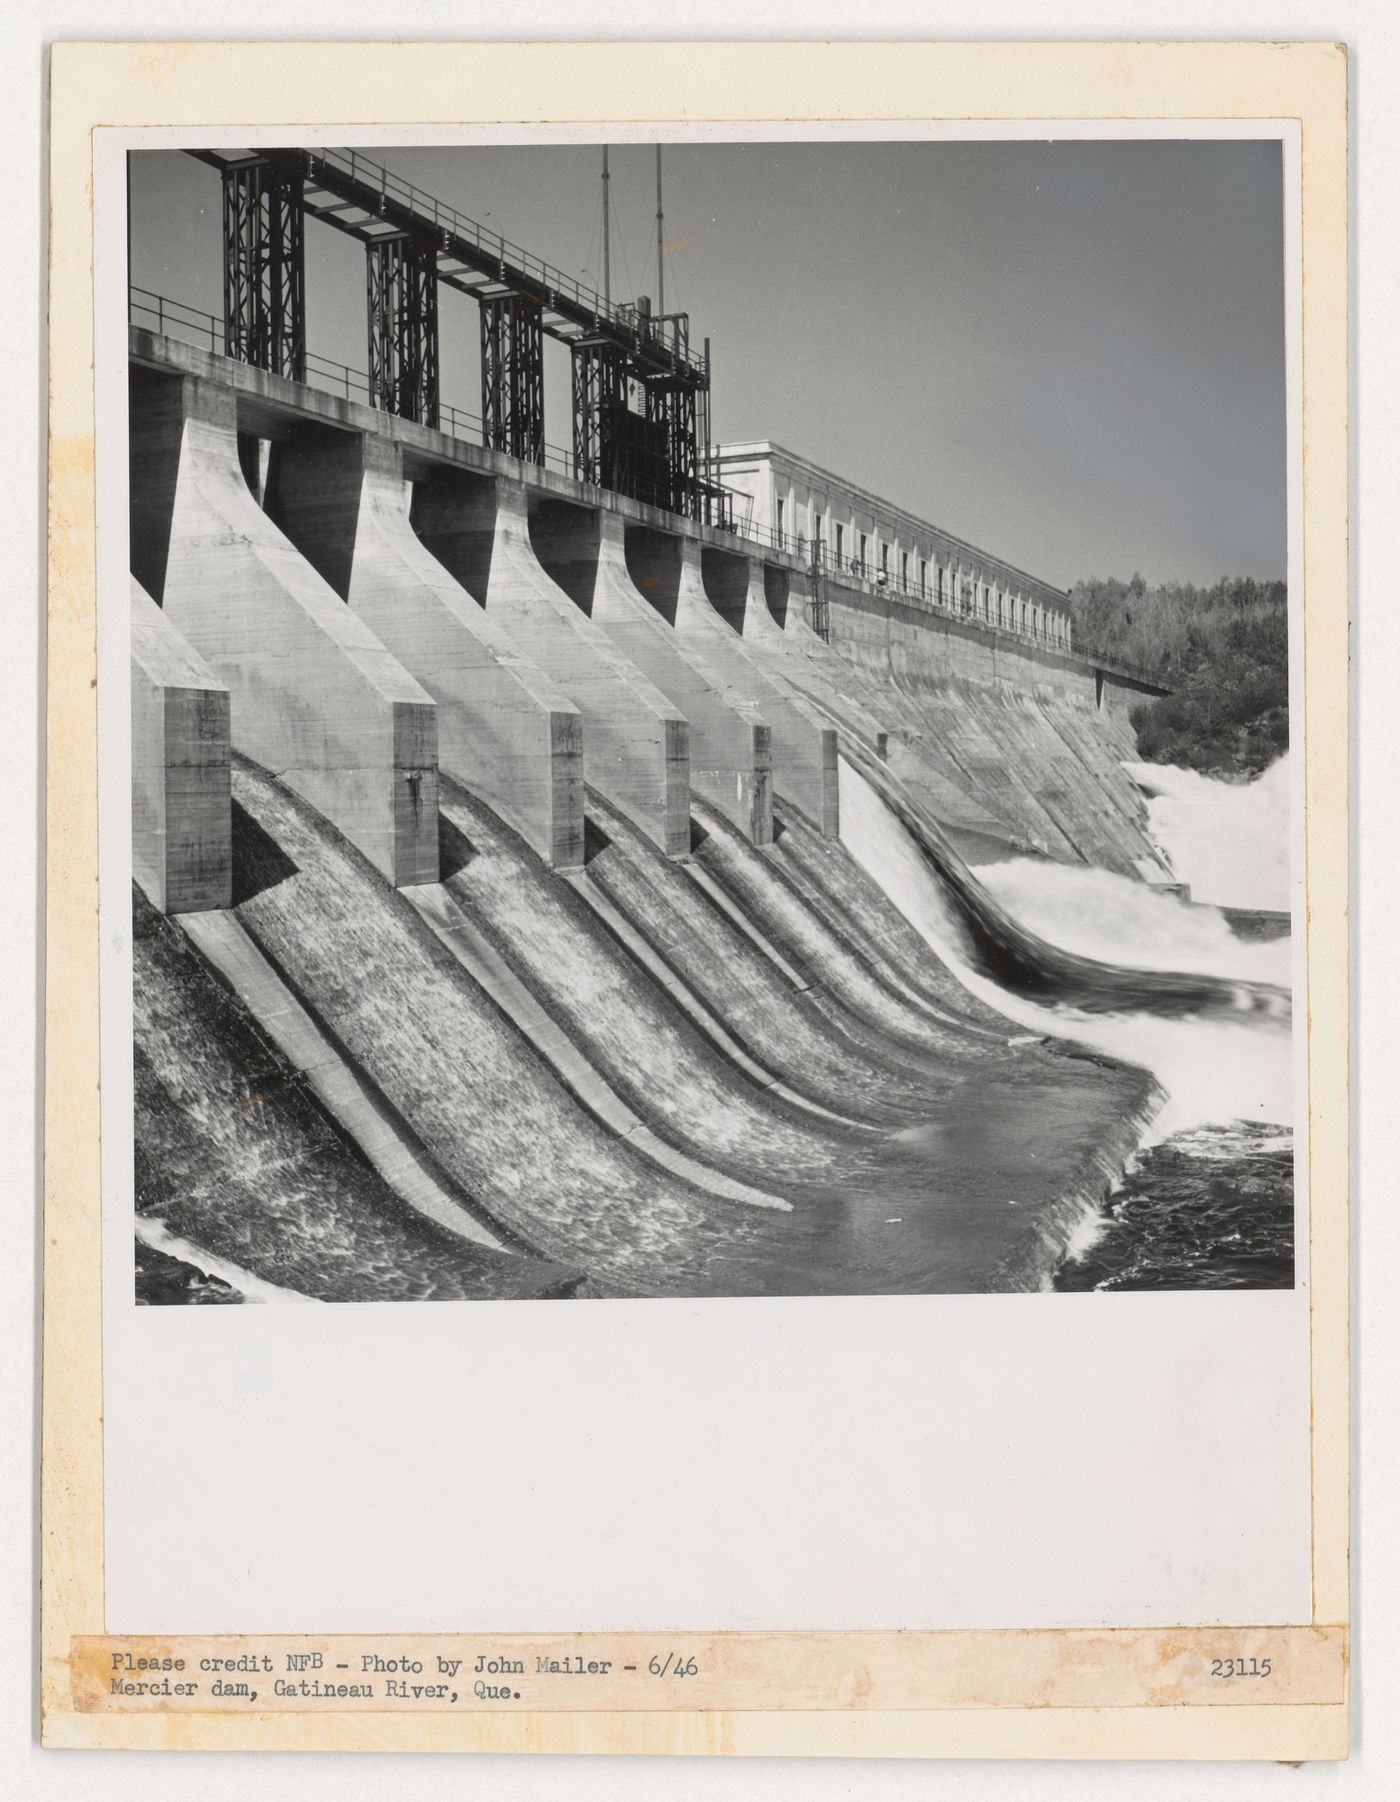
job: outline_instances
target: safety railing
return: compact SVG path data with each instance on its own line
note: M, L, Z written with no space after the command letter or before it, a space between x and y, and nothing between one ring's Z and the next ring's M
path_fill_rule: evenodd
M498 232L489 229L354 149L320 148L306 152L313 181L319 166L342 173L358 186L369 188L411 212L426 225L430 222L441 244L443 232L450 232L499 263L531 278L547 292L568 297L576 307L663 352L678 369L685 367L709 373L707 359L691 355L672 316L640 317L631 306L611 302L576 278L537 257Z
M869 587L877 592L892 593L909 602L946 617L970 621L989 631L1073 654L1078 654L1068 639L1069 622L1066 610L1051 610L1051 623L1038 628L1029 622L1024 628L1006 619L1001 619L973 597L952 593L926 574L922 583L901 568L893 571L869 558L835 552L825 540L810 540L802 533L780 532L769 526L741 521L735 528L739 534L797 559L819 580L825 578Z
M817 577L847 581L892 594L941 615L976 623L982 629L1051 648L1095 668L1158 688L1165 686L1161 672L1074 640L1068 607L1049 610L1055 623L1048 627L1021 626L987 611L985 603L973 597L951 594L927 573L923 582L901 568L893 571L870 558L836 553L824 539L813 541L800 532L779 531L769 525L737 518L732 530L739 536L794 557Z
M129 316L134 323L139 323L161 335L192 343L217 355L225 354L224 326L222 318L133 285L129 291Z
M130 315L132 322L221 356L227 355L222 318L133 285L130 291ZM309 351L303 356L306 384L351 400L374 406L368 373ZM485 439L482 417L462 408L439 401L435 429L462 440L484 445ZM557 445L545 444L545 466L572 476L573 469L572 453Z

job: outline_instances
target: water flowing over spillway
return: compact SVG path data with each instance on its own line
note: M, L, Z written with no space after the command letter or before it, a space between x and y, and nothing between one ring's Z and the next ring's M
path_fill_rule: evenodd
M692 794L689 858L670 857L597 790L587 791L585 864L554 872L480 796L444 775L438 789L441 881L395 889L301 798L247 758L235 758L233 909L167 921L137 895L138 1284L146 1300L371 1300L957 1292L1174 1283L1193 1262L1221 1281L1282 1282L1291 1271L1287 945L1238 939L1220 914L1106 871L1021 858L969 870L912 784L857 745L841 761L841 839L826 837L780 794L771 845L756 846L700 792Z
M872 1293L1038 1288L1061 1263L1081 1220L1116 1180L1156 1102L1154 1079L1070 1043L1030 1043L937 959L848 852L784 806L776 848L761 851L697 801L690 863L670 860L597 796L590 797L590 860L575 878L552 875L498 816L458 784L442 784L442 884L396 892L277 780L242 759L235 771L236 929L428 1168L451 1210L489 1239L474 1244L389 1193L290 1072L276 1086L290 1101L270 1109L263 1076L206 1073L213 1092L234 1095L215 1120L200 1101L200 1058L183 1051L199 1034L258 1047L261 1035L168 922L159 920L139 977L138 1058L148 1161L138 1187L150 1268L171 1255L194 1265L204 1301L226 1299L220 1283L260 1300L284 1288L326 1299L402 1296Z
M226 1299L228 1291L258 1300L296 1295L315 1300L455 1299L558 1294L578 1283L578 1272L484 1248L417 1217L333 1128L295 1073L203 966L176 928L153 910L138 890L135 899L138 1236L157 1284L179 1284L172 1262L198 1274L195 1299Z
M1154 1072L1163 1096L1110 1214L1086 1214L1064 1286L1097 1286L1076 1280L1074 1264L1088 1265L1110 1286L1179 1286L1185 1281L1284 1287L1292 1281L1292 1056L1288 942L1245 943L1231 934L1223 916L1100 871L1019 860L969 872L898 781L865 761L843 768L843 838L859 862L970 990L1033 1033L1067 1037ZM1143 1207L1140 1191L1162 1186L1170 1170L1175 1206ZM1153 1178L1135 1181L1155 1156ZM1221 1260L1221 1246L1246 1247Z
M1251 783L1226 783L1170 766L1128 763L1128 771L1148 799L1149 829L1196 901L1243 910L1290 911L1293 899L1289 823L1291 760L1287 753Z
M1184 903L1177 895L1103 870L1016 858L972 869L972 873L1005 911L1050 944L1084 957L1141 969L1212 975L1286 989L1291 981L1291 949L1286 938L1251 942L1236 935L1224 913L1214 906Z

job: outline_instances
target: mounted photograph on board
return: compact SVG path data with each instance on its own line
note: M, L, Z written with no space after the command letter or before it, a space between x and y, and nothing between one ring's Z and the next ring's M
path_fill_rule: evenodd
M1345 57L1327 46L273 46L65 47L55 60L50 676L51 840L45 1339L44 1733L48 1744L963 1756L1339 1757L1348 1733Z

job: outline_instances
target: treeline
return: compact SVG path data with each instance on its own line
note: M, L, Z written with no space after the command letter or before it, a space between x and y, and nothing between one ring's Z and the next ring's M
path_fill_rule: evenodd
M1142 760L1174 764L1217 776L1240 777L1258 775L1288 747L1288 629L1286 584L1244 578L1223 580L1208 589L1177 583L1151 587L1137 574L1129 581L1090 579L1077 583L1070 594L1076 644L1140 665L1173 686L1171 695L1141 703L1130 713Z

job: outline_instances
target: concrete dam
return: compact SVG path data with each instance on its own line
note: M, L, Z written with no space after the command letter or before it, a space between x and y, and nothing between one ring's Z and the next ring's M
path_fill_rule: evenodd
M759 521L736 525L710 467L652 489L586 464L557 469L516 434L527 381L472 440L440 410L374 389L362 399L228 340L203 345L137 310L131 329L131 569L137 1257L152 1299L191 1299L161 1286L192 1270L211 1299L371 1300L957 1292L1041 1288L1132 1152L1160 1096L1148 1070L1067 1038L1019 1030L965 974L1083 1010L1239 1008L1240 983L1144 977L1055 951L1004 914L967 866L1029 854L1171 885L1123 762L1134 754L1127 709L1151 684L1074 648L1064 620L991 558L944 586L937 552L888 567ZM910 920L876 854L894 832L947 915L948 955ZM296 196L313 216L321 192L304 169ZM223 169L233 196L257 161Z

